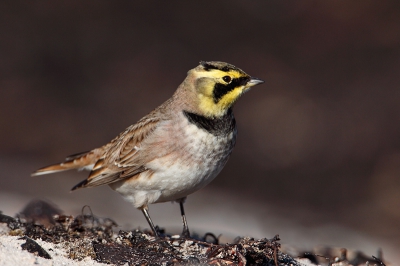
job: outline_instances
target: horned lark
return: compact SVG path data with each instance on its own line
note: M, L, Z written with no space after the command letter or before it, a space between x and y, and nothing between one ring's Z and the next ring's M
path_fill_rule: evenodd
M186 78L170 99L165 102L133 125L129 127L109 143L93 150L67 157L64 162L42 168L33 173L33 176L53 173L73 169L84 168L91 171L89 177L72 188L74 190L81 188L93 187L106 184L119 193L136 207L142 211L156 238L158 234L148 212L148 204L171 201L179 201L183 223L183 237L190 237L184 211L183 204L187 196L203 187L213 180L225 165L234 147L237 133L235 119L231 109L238 98L253 86L264 82L261 80L250 76L240 69L228 63L212 61L207 63L202 61L199 66L189 71Z

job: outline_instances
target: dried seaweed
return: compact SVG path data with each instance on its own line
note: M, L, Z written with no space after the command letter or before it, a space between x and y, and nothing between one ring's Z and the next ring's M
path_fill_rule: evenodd
M51 259L50 255L34 240L38 239L57 244L67 251L67 256L72 259L79 260L90 257L98 262L117 265L239 265L262 265L269 266L292 265L302 265L296 260L282 251L279 236L268 239L264 238L257 240L247 237L238 237L232 244L219 244L218 238L213 233L207 233L203 237L192 239L168 235L161 228L162 237L158 239L153 236L151 232L144 232L139 230L114 232L113 228L118 225L111 219L102 219L93 215L89 207L85 206L81 214L76 217L64 215L57 209L40 201L36 201L27 206L22 214L14 218L0 213L0 223L6 223L11 230L8 234L21 236L27 243L21 244L23 248L44 258ZM306 258L308 264L345 265L384 265L381 252L377 258L364 256L360 251L352 261L347 260L347 249L341 249L340 254L335 256L328 247L321 255L305 252L299 258ZM37 211L32 212L31 207ZM51 208L43 210L39 208Z

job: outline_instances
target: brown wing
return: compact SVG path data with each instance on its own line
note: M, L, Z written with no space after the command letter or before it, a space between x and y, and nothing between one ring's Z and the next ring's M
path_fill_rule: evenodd
M147 119L143 119L133 126L129 127L110 143L105 146L105 151L104 156L99 159L95 164L88 178L75 186L72 190L84 187L90 187L108 184L136 175L146 170L141 159L141 154L146 153L146 151L142 150L141 143L152 134L160 122L159 118L151 118L147 117Z

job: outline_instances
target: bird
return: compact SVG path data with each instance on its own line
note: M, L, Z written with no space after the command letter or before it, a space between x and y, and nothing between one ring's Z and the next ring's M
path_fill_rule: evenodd
M173 201L179 202L183 226L182 237L191 237L184 209L184 203L187 196L207 185L218 175L225 165L236 143L237 131L235 118L232 110L236 101L253 86L264 83L261 79L250 76L240 69L231 64L218 61L200 61L198 66L188 71L187 76L170 98L136 123L130 126L107 144L89 151L69 156L62 162L41 168L32 173L32 177L74 169L85 169L91 172L86 179L74 186L71 190L107 185L120 194L136 208L142 211L155 237L159 238L160 236L150 216L148 209L149 204Z

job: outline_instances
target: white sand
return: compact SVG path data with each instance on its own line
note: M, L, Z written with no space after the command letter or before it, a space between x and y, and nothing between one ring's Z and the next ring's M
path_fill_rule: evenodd
M106 265L104 264L98 263L88 257L81 261L72 260L66 257L66 252L61 246L39 240L35 240L38 244L48 252L52 259L46 259L35 255L21 248L21 244L25 243L25 240L19 240L17 236L9 236L8 234L9 230L5 224L0 224L0 266L22 266L41 265L45 266L62 265L72 265L76 266L83 265Z

